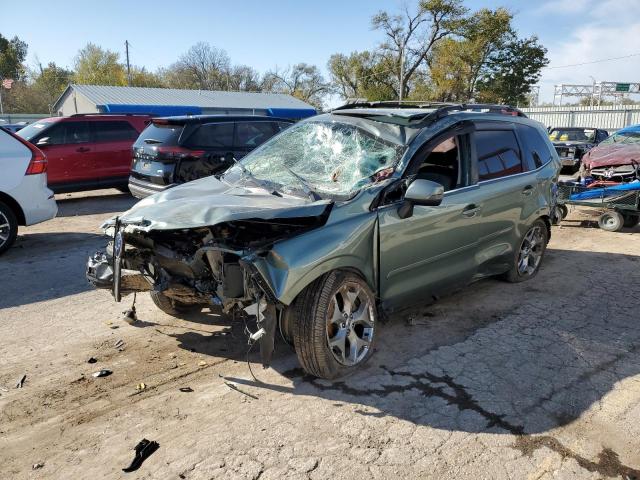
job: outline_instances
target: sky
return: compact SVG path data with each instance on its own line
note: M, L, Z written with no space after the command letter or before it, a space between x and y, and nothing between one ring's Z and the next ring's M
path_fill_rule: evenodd
M52 61L59 65L71 67L77 51L89 41L119 53L124 60L124 41L129 40L131 63L152 70L172 63L193 44L204 41L227 51L233 64L246 64L261 72L302 62L318 65L326 75L326 65L330 55L374 48L383 38L381 32L371 30L370 17L380 10L397 11L403 4L414 5L418 0L241 0L227 1L111 0L107 2L67 0L48 1L32 0L20 2L5 2L0 9L0 33L6 37L18 36L29 44L28 62L31 66ZM640 0L468 0L464 3L471 9L505 7L515 14L514 25L520 36L536 35L548 50L549 66L544 70L540 83L541 101L550 102L553 98L553 85L561 83L590 84L594 81L640 82ZM635 54L639 55L627 58L572 67L566 66Z

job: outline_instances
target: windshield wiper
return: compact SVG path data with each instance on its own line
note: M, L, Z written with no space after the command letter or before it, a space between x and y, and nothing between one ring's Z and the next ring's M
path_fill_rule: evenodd
M303 192L313 201L321 200L321 197L313 190L305 179L296 173L289 167L283 164L284 168L293 176L298 179L300 183L303 187Z
M273 195L280 196L274 189L267 188L265 183L256 177L238 160L233 156L232 159L242 172L242 173L255 182L255 183L263 188Z

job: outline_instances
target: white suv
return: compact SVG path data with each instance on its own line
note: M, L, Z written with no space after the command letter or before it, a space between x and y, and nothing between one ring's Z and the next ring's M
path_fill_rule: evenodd
M47 161L45 156L39 149L17 136L0 127L0 254L4 253L12 245L16 238L19 225L26 226L41 222L55 217L57 213L57 207L52 191L47 188Z

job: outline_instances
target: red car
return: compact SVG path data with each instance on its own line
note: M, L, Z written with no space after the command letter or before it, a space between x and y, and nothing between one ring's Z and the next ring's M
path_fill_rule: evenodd
M67 117L55 117L43 119L29 125L17 132L18 135L35 145L44 152L48 160L48 187L56 193L108 188L117 188L126 192L132 159L131 148L140 133L151 122L151 117L146 115L80 114Z

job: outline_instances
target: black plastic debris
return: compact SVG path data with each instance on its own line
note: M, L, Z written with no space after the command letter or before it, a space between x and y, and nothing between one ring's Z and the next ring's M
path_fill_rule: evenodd
M178 389L180 390L178 391L182 392L187 393L195 391L190 387L182 387Z
M22 388L26 379L27 375L25 374L23 374L16 384L16 388Z
M94 378L105 377L111 375L113 372L107 369L102 369L104 370L101 370L92 374Z
M44 467L44 463L40 462L39 462L32 465L32 469L35 470L40 469Z
M135 456L129 467L123 468L123 472L131 472L137 470L148 457L152 454L159 448L159 444L155 441L151 441L146 439L142 439L135 447Z
M97 363L97 359L93 357L90 357L87 361L87 363L92 364Z

